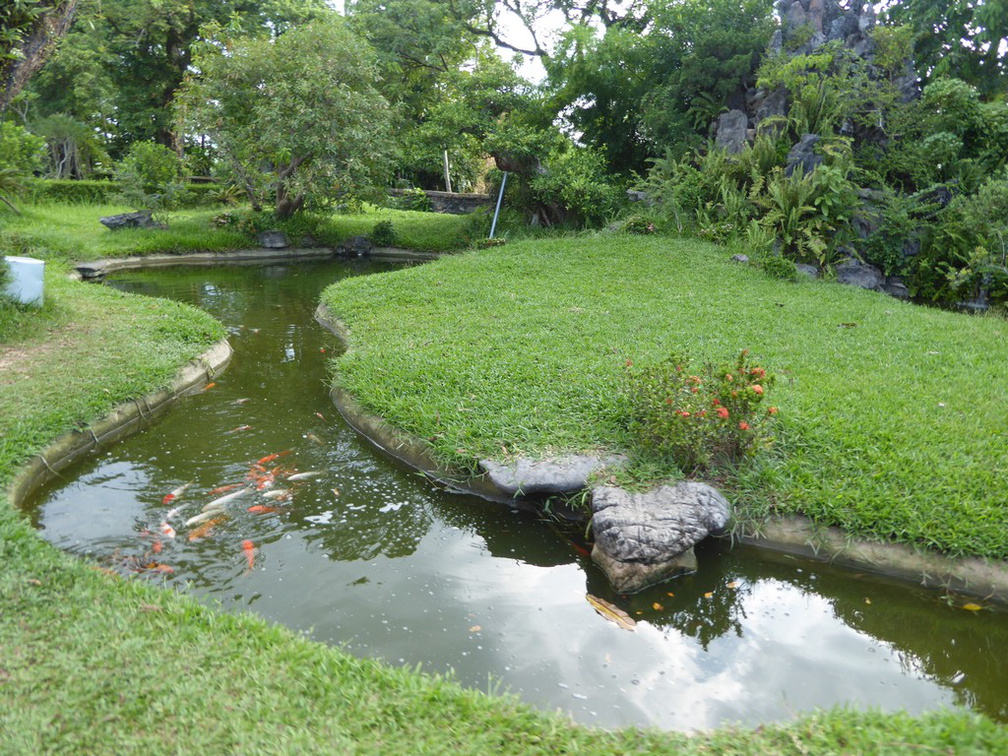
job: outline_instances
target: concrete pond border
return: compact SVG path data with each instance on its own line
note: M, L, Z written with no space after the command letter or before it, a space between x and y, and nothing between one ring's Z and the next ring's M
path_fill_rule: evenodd
M754 531L719 537L759 549L808 559L917 584L925 588L948 591L1008 606L1008 564L978 557L950 557L902 544L854 538L840 528L818 526L809 519L801 516L771 517ZM535 508L535 506L492 482L489 476L467 477L454 474L437 463L427 442L397 429L381 417L368 412L355 398L342 388L335 386L330 391L331 398L346 422L375 446L452 491L473 494L489 500L523 508ZM320 303L314 315L320 324L339 338L345 347L349 347L349 328Z
M178 399L197 392L225 369L232 355L232 348L226 339L222 339L179 370L164 389L118 405L109 414L81 429L65 433L23 465L8 491L8 497L16 508L36 490L86 454L127 437L149 427L167 412Z

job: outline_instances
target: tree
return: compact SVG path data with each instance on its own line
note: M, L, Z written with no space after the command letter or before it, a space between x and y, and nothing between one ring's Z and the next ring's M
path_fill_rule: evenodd
M21 91L29 79L43 64L71 24L78 0L6 0L0 9L0 112L5 111L7 106Z
M897 0L886 9L886 17L891 23L911 25L915 33L915 54L918 73L925 82L942 77L955 77L975 86L985 99L1008 93L1008 5L1002 0Z
M453 188L467 187L475 182L486 161L483 141L501 116L519 109L525 109L531 105L530 86L484 37L471 33L445 3L428 0L356 0L347 6L351 26L370 42L378 54L383 77L382 91L396 108L399 119L396 127L401 148L396 172L398 177L425 188L443 188L443 152L449 152Z
M35 83L37 117L64 113L110 136L110 151L119 158L134 141L155 141L178 151L182 148L175 131L170 105L192 61L193 47L200 38L200 29L213 22L229 28L232 33L266 37L279 35L295 24L336 14L324 0L236 0L227 3L216 0L79 0L78 19L61 49Z
M188 77L180 93L178 110L181 122L193 133L210 135L257 210L272 200L277 218L287 218L307 205L324 206L340 198L358 197L386 182L393 144L389 104L377 89L377 72L373 51L350 31L339 18L290 30L275 39L219 39L198 46L193 63L197 73Z
M635 6L634 14L602 26L578 24L567 31L553 56L546 63L556 111L563 114L586 143L606 151L611 168L618 171L643 170L646 158L672 150L678 155L703 143L712 120L755 80L755 70L772 31L771 0L652 0Z

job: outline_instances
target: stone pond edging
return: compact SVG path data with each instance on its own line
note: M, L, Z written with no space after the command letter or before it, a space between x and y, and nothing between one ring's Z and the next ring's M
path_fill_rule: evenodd
M288 262L303 262L331 260L342 256L335 250L325 247L301 247L281 249L261 248L237 251L182 254L164 254L105 259L75 264L76 274L83 280L99 280L109 273L117 271L182 265L205 266L228 265L258 265ZM424 261L434 259L440 254L419 252L395 247L379 247L371 250L367 257L393 261Z
M760 526L759 533L729 536L736 542L769 551L802 557L918 584L931 589L943 589L1008 605L1008 565L977 557L954 558L927 552L902 544L855 539L837 527L816 527L809 519L800 516L773 517ZM345 390L334 386L330 395L341 414L350 425L375 445L406 464L459 492L471 493L490 500L515 506L514 490L494 484L488 477L458 480L436 463L426 442L403 432L365 409ZM324 304L320 304L315 313L316 320L348 346L350 330L331 313Z
M146 428L167 412L179 398L195 392L214 379L226 366L232 355L232 348L225 338L183 366L169 382L167 388L117 406L107 415L84 428L63 434L42 451L36 454L22 467L8 490L8 497L15 507L19 505L41 486L82 456L95 449L115 442Z

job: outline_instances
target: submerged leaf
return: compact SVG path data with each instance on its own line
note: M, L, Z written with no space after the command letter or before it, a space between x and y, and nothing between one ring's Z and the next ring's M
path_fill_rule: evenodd
M982 606L975 603L970 602L962 605L962 609L973 612L981 611L983 608Z
M600 615L607 620L616 624L623 629L632 631L635 629L636 623L625 611L606 601L590 594L586 594L586 599L595 610Z

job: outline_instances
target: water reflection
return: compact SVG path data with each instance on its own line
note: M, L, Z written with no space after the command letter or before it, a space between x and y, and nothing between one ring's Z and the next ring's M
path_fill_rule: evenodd
M1008 720L1008 668L999 650L1008 643L1008 616L999 612L970 613L944 604L934 594L788 558L773 558L712 541L698 549L700 571L633 596L616 595L589 559L583 529L443 491L376 452L339 420L326 391L325 357L337 346L311 319L319 290L333 279L369 270L358 263L295 267L180 270L125 275L118 285L196 303L224 320L236 355L213 389L193 396L147 432L83 462L44 494L30 515L48 540L111 568L142 574L231 608L248 609L357 654L454 674L465 685L485 689L495 681L544 709L562 708L586 723L604 726L632 724L689 729L784 719L811 707L841 704L922 711L957 702ZM192 530L181 525L226 485L246 485L259 462L276 477L271 490L290 489L290 501L266 499L263 491L243 497L208 535L189 541ZM636 632L627 632L599 617L585 599L586 592L616 604L637 621ZM158 536L162 520L173 506L180 507L175 538ZM292 471L323 470L322 476L298 482L284 479ZM165 494L191 480L191 486L177 502L164 503ZM252 570L242 547L244 539L256 544Z

